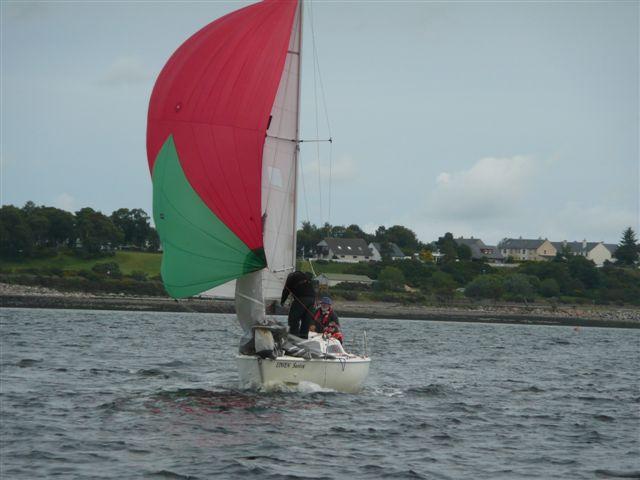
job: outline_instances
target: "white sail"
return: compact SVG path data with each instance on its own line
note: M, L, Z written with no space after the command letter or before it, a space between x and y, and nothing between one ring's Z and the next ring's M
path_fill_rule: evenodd
M295 17L283 74L277 93L272 112L263 154L263 167L262 206L266 216L264 231L264 245L268 268L264 274L263 285L265 298L279 298L287 275L295 269L296 199L299 115L301 24L301 6L299 2Z
M270 301L280 298L287 275L295 269L295 258L297 171L299 128L300 59L301 45L301 2L299 2L295 16L286 60L273 108L263 152L262 191L262 210L265 215L264 234L264 245L268 268L262 271L262 289L265 300ZM236 293L236 281L232 281L203 293L203 296L218 298L234 298ZM255 288L246 287L255 292Z

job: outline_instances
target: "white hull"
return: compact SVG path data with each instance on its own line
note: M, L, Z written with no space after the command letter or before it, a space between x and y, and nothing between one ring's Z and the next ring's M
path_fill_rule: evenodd
M288 356L282 356L275 359L263 359L256 356L238 355L236 359L240 376L242 388L272 388L281 385L295 386L303 382L309 382L325 388L347 393L355 393L361 390L363 384L368 374L370 362L369 358L353 356L343 359L306 359Z

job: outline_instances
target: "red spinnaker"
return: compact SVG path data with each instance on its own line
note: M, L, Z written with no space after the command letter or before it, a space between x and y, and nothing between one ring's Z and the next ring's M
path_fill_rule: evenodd
M263 247L261 202L262 153L268 122L284 66L298 0L266 0L229 14L204 27L178 48L161 71L152 93L148 115L147 148L149 165L152 172L156 158L166 140L172 135L181 166L190 185L211 211L252 250Z

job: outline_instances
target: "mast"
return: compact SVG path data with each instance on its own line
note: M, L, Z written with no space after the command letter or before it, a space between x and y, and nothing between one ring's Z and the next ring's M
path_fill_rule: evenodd
M293 193L294 197L293 206L293 256L292 260L293 270L296 271L297 247L297 214L298 192L298 176L300 153L300 121L301 79L303 28L303 20L304 0L299 0L298 7L299 11L298 20L298 66L297 70L298 84L297 95L296 128L295 139L296 143L294 165L294 184Z

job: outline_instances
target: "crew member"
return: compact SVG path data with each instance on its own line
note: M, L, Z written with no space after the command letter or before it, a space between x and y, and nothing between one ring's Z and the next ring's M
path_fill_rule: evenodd
M332 307L332 300L328 297L323 297L320 302L320 306L315 313L314 318L314 323L315 331L336 338L343 344L343 336L341 332L339 320Z
M289 333L303 338L307 338L310 325L313 319L313 310L316 296L312 281L312 277L310 273L306 273L299 271L295 271L288 275L282 294L281 303L283 306L290 293L292 297L288 318Z

